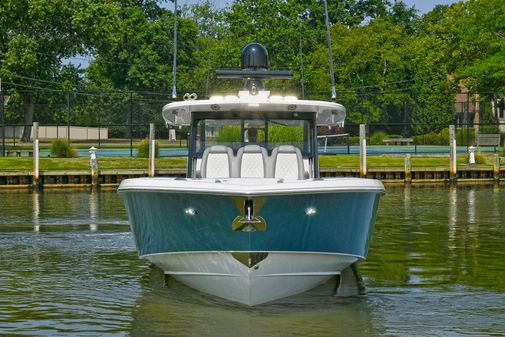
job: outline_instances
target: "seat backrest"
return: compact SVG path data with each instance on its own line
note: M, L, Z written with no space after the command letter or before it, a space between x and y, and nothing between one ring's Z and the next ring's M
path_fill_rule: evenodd
M201 168L201 176L204 178L227 178L231 177L232 166L233 152L231 148L221 145L215 145L205 149L202 157Z
M257 145L247 145L241 148L240 148L237 154L237 161L239 177L246 178L262 178L266 177L266 169L267 165L266 161L268 156L266 149Z
M275 178L292 179L304 179L304 173L303 158L301 152L297 147L289 145L281 145L281 146L274 148L272 152L271 159L272 162L270 175Z

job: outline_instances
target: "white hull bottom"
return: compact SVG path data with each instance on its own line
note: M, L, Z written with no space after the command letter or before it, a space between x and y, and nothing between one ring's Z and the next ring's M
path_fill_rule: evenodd
M251 267L249 267L236 259L231 252L188 252L184 253L165 253L142 256L164 270L165 274L169 274L179 281L195 289L229 300L249 305L255 305L304 292L324 283L350 265L358 260L357 256L341 254L293 252L268 252L268 256Z

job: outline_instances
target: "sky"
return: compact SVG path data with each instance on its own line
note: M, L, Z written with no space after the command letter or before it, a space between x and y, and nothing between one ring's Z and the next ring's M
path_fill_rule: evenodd
M459 1L457 0L403 0L403 2L410 6L415 6L415 8L419 10L421 14L428 12L438 4L449 4ZM210 0L218 7L223 7L231 3L231 0ZM198 0L178 0L178 6L186 4L191 4L198 3ZM170 2L167 7L173 6Z
M457 2L459 2L455 0L403 0L403 2L410 6L413 6L420 11L421 14L428 12L436 6L436 5L441 4L451 4Z

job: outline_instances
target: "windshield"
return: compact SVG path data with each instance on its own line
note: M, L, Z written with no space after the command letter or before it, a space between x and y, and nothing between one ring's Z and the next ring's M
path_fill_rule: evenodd
M266 119L204 119L196 121L194 125L195 154L198 158L207 147L214 145L224 145L231 148L236 152L242 146L253 144L266 148L269 152L280 145L292 145L300 149L304 157L311 157L311 143L312 123L308 120Z

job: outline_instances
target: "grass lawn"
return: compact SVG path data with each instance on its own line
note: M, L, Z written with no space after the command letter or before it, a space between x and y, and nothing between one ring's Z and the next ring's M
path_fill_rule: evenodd
M320 167L330 168L349 167L359 167L359 155L335 155L333 156L319 156ZM405 157L401 155L371 155L367 157L367 167L404 167ZM412 156L411 161L412 167L430 167L449 166L449 157L442 157L438 156L428 157L420 157ZM484 162L480 165L489 166L493 166L493 154L487 154L483 156ZM462 166L468 165L468 159L466 155L458 155L457 160L457 165Z
M89 169L89 158L85 157L71 158L50 158L44 157L40 159L40 170L56 170ZM102 169L147 169L148 165L148 159L144 158L128 157L99 157L99 167ZM320 166L324 168L359 168L359 155L334 155L332 156L320 156ZM404 156L398 155L371 155L367 157L367 163L368 167L375 167L404 168ZM33 158L25 157L0 157L0 170L32 170L33 166ZM449 166L449 157L418 157L412 156L412 167L430 167ZM164 157L156 159L156 169L173 168L186 168L187 162L186 157ZM484 162L480 165L493 166L493 154L487 154L483 156ZM464 166L468 165L468 160L465 155L459 155L457 165Z
M89 169L89 158L82 157L76 158L40 158L40 170L68 170ZM103 157L99 159L99 165L100 169L147 169L148 165L148 159L144 158L128 157ZM14 157L4 158L0 157L0 170L33 170L33 158L25 157ZM186 157L165 157L163 158L157 158L155 164L156 168L186 168L187 162Z

